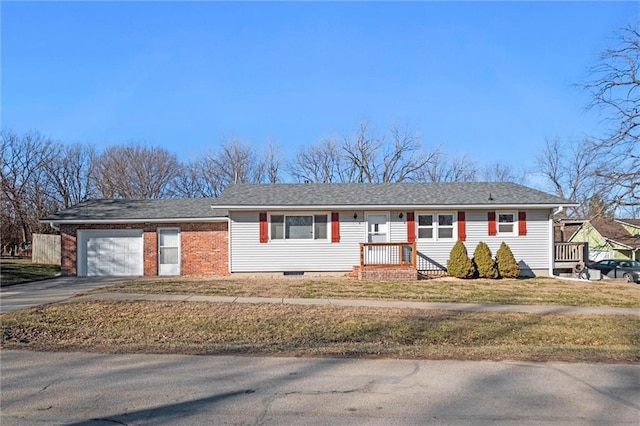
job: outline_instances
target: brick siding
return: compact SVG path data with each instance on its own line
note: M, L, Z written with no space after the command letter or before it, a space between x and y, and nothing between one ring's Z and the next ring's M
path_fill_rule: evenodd
M357 272L359 280L380 280L397 281L418 280L418 272L413 266L397 266L383 266L382 267L376 266L359 268Z
M61 266L62 274L68 276L77 275L77 230L123 229L143 229L143 255L144 259L143 272L145 276L156 276L158 272L158 243L157 232L158 228L174 227L180 229L181 237L181 275L228 275L228 224L224 222L205 222L201 223L120 224L96 225L60 225L61 241Z

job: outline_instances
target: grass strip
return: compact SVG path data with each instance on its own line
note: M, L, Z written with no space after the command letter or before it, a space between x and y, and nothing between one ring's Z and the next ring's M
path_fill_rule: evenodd
M500 280L460 280L449 278L403 282L361 281L343 278L296 279L277 278L171 278L167 279L147 279L132 281L109 287L106 291L146 293L164 293L255 297L322 298L340 298L470 303L533 304L576 306L640 307L640 286L612 281L584 282L545 278Z
M259 304L248 305L189 302L111 302L97 301L58 304L8 313L1 316L2 348L53 351L62 350L119 353L242 354L292 356L384 357L424 359L470 359L587 362L640 362L640 318L633 316L616 317L602 316L538 315L515 313L474 313L377 308L354 308Z

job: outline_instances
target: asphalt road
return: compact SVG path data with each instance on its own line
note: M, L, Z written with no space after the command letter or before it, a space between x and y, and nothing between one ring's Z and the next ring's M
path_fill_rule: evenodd
M70 424L75 425L183 425L262 425L321 425L332 424L387 425L394 424L479 425L509 424L528 425L637 425L640 421L640 365L501 362L482 362L243 357L230 356L120 355L2 351L1 356L2 425Z

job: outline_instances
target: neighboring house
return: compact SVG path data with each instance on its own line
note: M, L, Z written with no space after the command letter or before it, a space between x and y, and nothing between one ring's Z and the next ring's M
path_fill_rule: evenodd
M230 184L219 198L211 199L137 200L103 200L89 201L41 220L60 228L62 238L62 271L68 275L222 275L232 273L273 273L348 272L361 265L361 243L397 243L403 260L412 256L401 243L416 247L417 270L444 270L453 244L459 239L464 241L471 256L480 240L486 242L494 254L503 241L509 245L524 275L550 275L553 270L553 214L565 207L575 205L566 200L513 183L382 183L374 184ZM385 249L381 244L365 246L367 257Z
M569 239L570 242L587 242L589 247L589 260L596 261L606 259L625 259L640 260L640 220L636 219L616 219L597 218L592 220L584 222L573 234Z

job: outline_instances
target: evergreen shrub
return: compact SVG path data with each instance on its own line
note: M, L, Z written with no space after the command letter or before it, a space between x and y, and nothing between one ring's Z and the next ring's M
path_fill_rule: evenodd
M496 254L496 260L500 276L504 278L516 278L520 275L520 270L517 262L510 248L506 243L502 242Z
M466 279L475 277L475 269L472 261L468 256L467 249L462 241L458 240L453 247L450 253L450 256L447 262L447 271L450 276Z
M500 276L496 262L493 258L489 246L483 242L479 242L474 252L473 260L476 266L479 277L483 278L496 279Z

